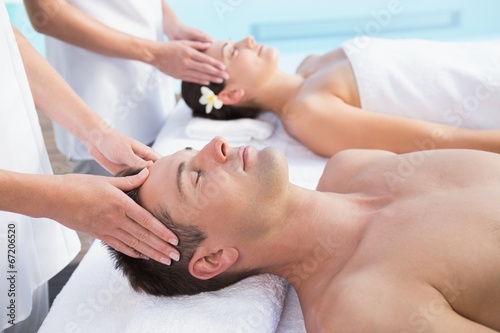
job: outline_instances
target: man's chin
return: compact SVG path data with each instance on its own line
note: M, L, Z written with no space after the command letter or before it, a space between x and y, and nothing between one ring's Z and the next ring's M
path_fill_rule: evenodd
M267 147L259 152L266 161L266 166L280 173L281 175L285 176L288 181L288 162L286 156L282 150L275 147Z

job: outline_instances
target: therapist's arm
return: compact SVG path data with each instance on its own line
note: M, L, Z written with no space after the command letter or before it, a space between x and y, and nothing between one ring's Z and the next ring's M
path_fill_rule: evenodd
M139 38L116 30L94 19L74 6L63 0L24 0L31 22L37 31L74 45L103 55L140 61L155 66L168 75L181 79L204 84L210 81L219 81L227 76L224 72L224 65L218 61L202 53L210 45L204 42L187 40L180 41L160 42Z
M84 143L93 157L104 167L113 174L130 167L143 168L160 157L155 151L143 144L133 139L123 135L109 126L100 116L90 110L86 105L48 63L30 44L18 30L14 28L16 38L36 106L50 118L68 130Z
M211 37L203 32L197 29L192 28L183 24L169 5L168 5L166 0L162 0L163 22L164 33L168 36L170 40L187 40L205 42L211 43L213 41Z
M141 185L146 180L149 170L145 169L140 174L128 177L120 177L116 178L87 175L70 174L66 175L40 175L26 174L0 170L0 210L13 212L33 217L46 217L55 220L69 228L80 231L102 240L120 252L137 258L145 256L166 264L170 264L170 256L176 257L180 253L164 241L167 240L174 244L178 241L175 235L127 196L123 191L129 191Z
M125 181L113 178L82 175L49 176L16 174L2 171L0 179L0 209L17 212L36 217L41 216L52 218L67 226L87 233L101 239L117 250L129 255L137 257L136 251L156 260L168 260L168 255L173 252L177 253L169 243L177 243L177 237L148 212L133 201L123 192L141 186L147 177L148 171L136 178L129 178ZM14 30L36 106L87 144L96 159L111 171L122 170L121 166L147 166L159 156L148 147L107 127L102 119L90 110L15 28Z

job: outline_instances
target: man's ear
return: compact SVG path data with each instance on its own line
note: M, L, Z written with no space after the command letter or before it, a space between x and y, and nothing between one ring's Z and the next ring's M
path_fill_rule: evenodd
M223 102L226 105L232 105L236 104L242 100L245 95L245 90L241 89L236 89L228 90L230 89L225 89L219 93L218 96L219 100Z
M239 257L239 253L237 249L233 248L227 248L221 249L216 252L211 252L202 248L198 248L189 264L189 270L192 276L202 280L208 280L224 272L232 266L236 262Z

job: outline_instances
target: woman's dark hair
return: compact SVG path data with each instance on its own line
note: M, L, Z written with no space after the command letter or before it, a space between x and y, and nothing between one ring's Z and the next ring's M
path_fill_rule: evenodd
M244 278L257 273L250 271L229 273L225 272L209 280L200 280L191 275L189 271L189 263L199 245L206 239L206 235L197 227L174 222L166 210L154 216L159 220L168 228L177 235L179 242L177 248L180 253L180 259L178 262L172 261L170 266L164 265L151 259L147 260L130 257L108 246L108 249L111 253L115 261L115 267L122 270L124 274L128 279L134 290L139 291L143 291L151 295L160 296L192 295L208 291L213 291L218 290L235 283ZM140 203L139 198L140 187L127 193L135 202ZM126 176L136 174L141 170L134 169L131 169L120 172L117 176Z
M186 103L192 110L193 117L198 117L219 120L230 120L244 118L254 118L258 116L261 110L253 108L233 106L234 105L223 105L221 109L213 109L210 114L207 114L205 110L205 105L200 104L199 100L202 95L201 90L202 85L185 81L183 81L181 87L181 93L182 97ZM207 87L217 95L225 88L225 82L219 84L211 82Z

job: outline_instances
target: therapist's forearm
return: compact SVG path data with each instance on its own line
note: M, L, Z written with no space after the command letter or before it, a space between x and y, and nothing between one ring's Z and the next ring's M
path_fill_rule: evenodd
M54 176L46 175L37 175L12 172L4 170L0 170L0 210L12 212L34 217L44 217L48 215L46 211L47 207L47 199L53 196L51 191L54 189Z
M72 5L63 0L24 0L31 22L37 31L71 44L103 55L141 61L147 63L154 61L154 50L156 42L146 40L121 32L106 25L96 20Z
M175 13L167 3L166 0L163 0L162 2L163 22L163 26L164 32L168 37L170 35L171 31L171 27L180 24L180 21Z
M50 65L30 44L17 29L14 28L16 38L28 79L30 87L36 107L50 118L65 128L78 138L85 142L91 135L93 131L101 129L105 124L101 117L90 110L80 98L68 85Z

